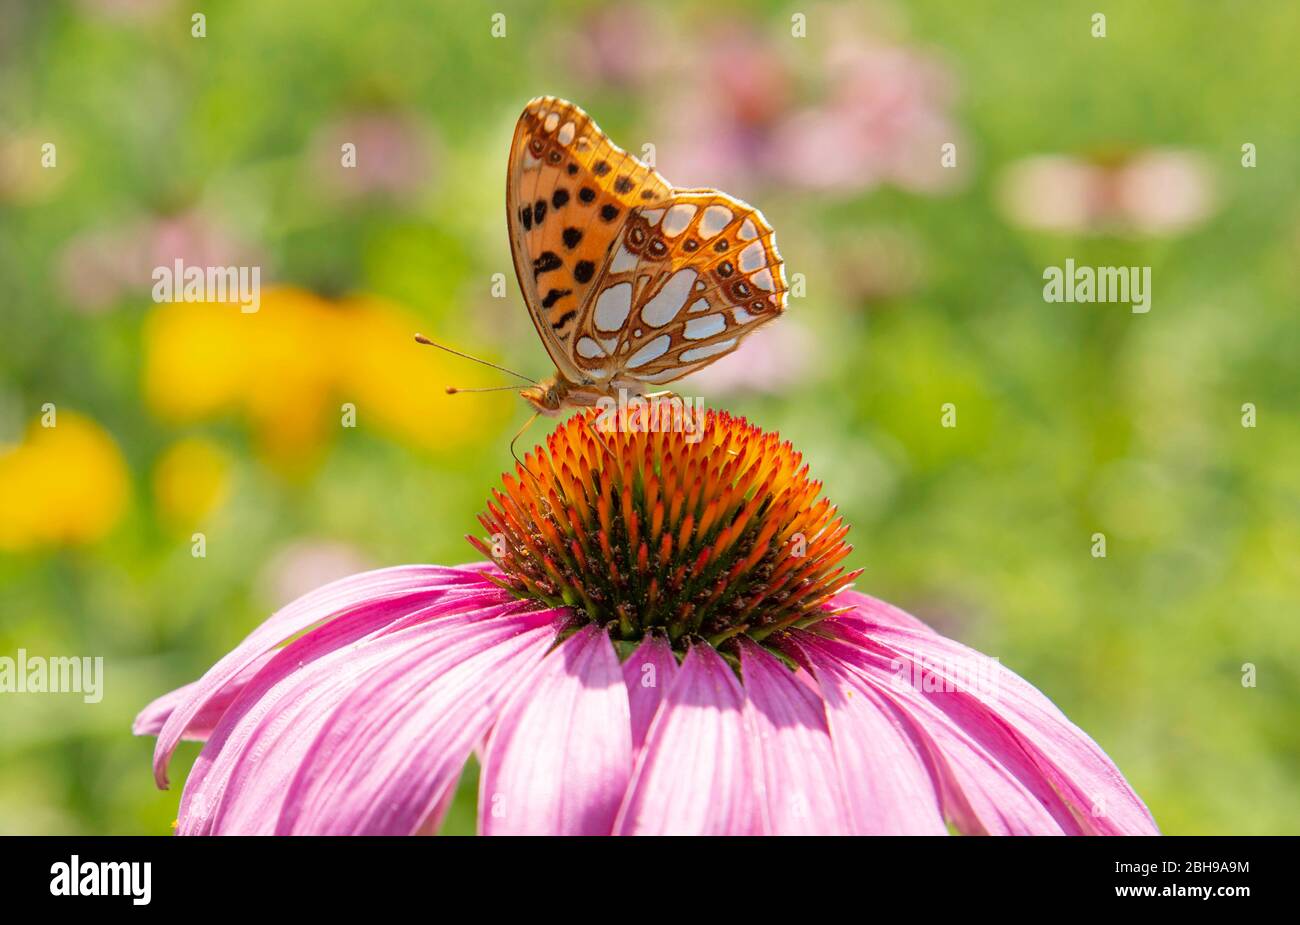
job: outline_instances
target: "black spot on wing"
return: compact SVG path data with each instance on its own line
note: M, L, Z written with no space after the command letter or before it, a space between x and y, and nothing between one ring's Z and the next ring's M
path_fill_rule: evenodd
M579 194L579 198L583 203L588 204L594 201L596 193L591 187L581 187Z
M533 221L539 226L543 223L547 209L547 205L546 201L542 199L538 199L535 203L533 209Z
M594 262L587 260L577 261L574 267L573 274L575 280L580 283L588 283L594 274Z
M619 209L612 204L608 203L602 207L600 212L601 218L607 222L612 222L619 214Z
M584 233L576 227L567 227L562 234L562 238L565 246L571 250L575 248L581 242Z
M563 263L562 259L556 254L550 251L543 251L534 261L534 271L535 277L540 276L540 274L560 268Z
M552 288L554 289L549 290L542 302L543 308L550 309L560 299L572 292L572 290L568 289L561 290Z
M533 223L532 206L531 204L521 208L521 221L526 231L531 229Z
M567 190L558 187L553 194L551 202L553 208L558 209L563 207L569 200L570 196Z
M561 317L552 323L552 328L558 330L564 327L566 323L576 316L576 310L570 308L570 310L561 315Z

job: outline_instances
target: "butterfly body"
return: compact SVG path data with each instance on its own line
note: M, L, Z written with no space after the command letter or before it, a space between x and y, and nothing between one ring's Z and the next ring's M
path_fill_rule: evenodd
M555 376L520 393L540 414L555 415L568 408L589 406L622 390L643 395L733 352L744 337L785 310L787 285L774 234L761 213L739 200L712 189L676 189L650 167L616 146L579 107L552 96L530 101L517 125L511 148L507 180L508 223L516 273L530 316L557 370Z
M563 411L569 408L595 406L601 398L611 395L608 391L594 387L590 384L578 384L571 382L561 373L557 372L555 376L520 391L521 397L539 413L551 417L557 416Z

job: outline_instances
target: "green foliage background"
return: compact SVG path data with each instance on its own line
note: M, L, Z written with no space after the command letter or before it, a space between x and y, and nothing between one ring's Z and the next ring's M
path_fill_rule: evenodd
M967 135L968 183L953 195L927 198L892 190L815 197L774 185L732 191L762 206L809 294L791 306L817 337L816 374L775 396L736 396L727 405L799 446L851 522L863 589L901 605L1014 669L1048 694L1113 757L1169 834L1300 832L1300 438L1298 333L1300 6L1290 2L1110 2L1107 39L1089 36L1090 3L908 2L910 40L942 53L961 86L952 114ZM0 226L0 387L9 441L46 400L88 413L114 436L132 469L134 503L108 539L79 549L0 555L0 652L104 655L107 695L94 707L73 696L0 695L0 833L167 833L180 791L156 792L148 769L153 740L130 737L131 717L154 696L197 677L274 606L255 576L284 543L305 535L349 542L376 564L470 560L463 536L509 458L505 446L525 411L510 394L482 398L505 409L467 451L429 454L365 431L334 440L309 476L287 480L260 462L244 430L230 421L178 429L146 411L139 381L147 290L96 316L77 312L53 281L59 249L78 231L199 199L223 204L270 257L278 280L329 293L363 291L397 298L448 339L540 375L549 369L516 294L482 317L491 274L510 270L501 195L507 139L524 101L543 92L575 99L624 145L639 146L657 88L627 91L576 75L562 43L595 9L589 3L435 3L386 0L175 3L128 22L87 14L91 3L0 3L0 133L38 127L55 139L71 175L51 198L6 204ZM1178 239L1078 238L1031 233L1009 225L994 204L997 173L1020 156L1112 146L1195 148L1215 165L1222 207L1207 224ZM339 207L302 179L301 153L322 122L375 100L419 114L441 139L434 177L402 203ZM155 524L147 473L164 445L190 431L208 434L237 456L232 495L209 524L206 560ZM907 294L866 304L841 282L825 241L850 241L864 225L898 228L920 243L925 281ZM1070 257L1081 263L1153 266L1153 311L1141 316L1114 305L1044 304L1041 271ZM789 32L790 4L666 4L673 34L688 42L704 19L746 21L779 40ZM474 791L464 783L446 830L472 832ZM191 6L208 14L208 37L190 38ZM172 766L178 784L198 750L187 743ZM958 404L959 427L939 428L944 401ZM507 13L508 37L491 38L489 16ZM1242 143L1258 145L1258 168L1240 167ZM1241 427L1242 403L1258 405L1259 427ZM1090 556L1092 533L1108 535L1107 558ZM1243 664L1256 666L1258 686L1242 686Z

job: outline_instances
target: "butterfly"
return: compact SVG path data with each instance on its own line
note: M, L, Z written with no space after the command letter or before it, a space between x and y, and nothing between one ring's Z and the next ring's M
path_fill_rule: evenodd
M747 335L785 311L788 289L773 230L758 209L715 189L676 189L647 164L615 145L587 114L574 104L548 95L529 101L517 124L509 153L506 196L510 241L517 278L532 321L557 371L554 376L519 392L538 413L554 416L568 409L594 405L622 389L633 395L646 395L733 352Z

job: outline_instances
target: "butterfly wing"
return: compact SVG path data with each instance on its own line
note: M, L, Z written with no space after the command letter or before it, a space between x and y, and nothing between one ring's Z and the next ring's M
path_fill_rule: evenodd
M615 145L578 106L552 97L541 97L529 102L517 124L510 153L507 182L508 224L516 273L530 315L542 341L558 370L575 384L591 378L575 361L574 334L584 307L590 303L613 244L637 204L658 204L668 199L672 190L659 174Z
M760 212L731 196L712 190L676 190L665 204L636 208L618 236L588 311L582 314L574 343L575 363L592 379L640 391L640 385L663 385L704 367L736 349L744 337L785 310L787 289L783 263L775 244L774 233Z
M776 248L774 233L760 212L727 194L707 189L677 190L652 169L614 144L579 107L552 96L530 101L518 123L511 148L507 189L508 219L516 271L532 320L557 369L573 383L638 391L678 379L733 351L747 334L785 310L787 293L783 262Z

